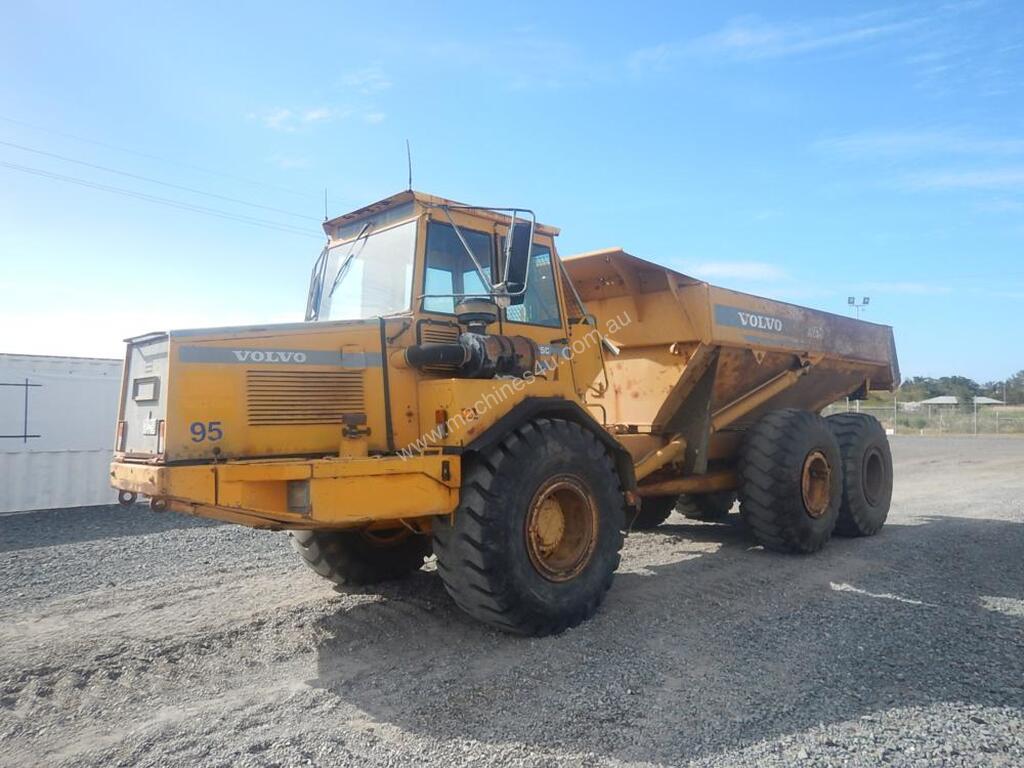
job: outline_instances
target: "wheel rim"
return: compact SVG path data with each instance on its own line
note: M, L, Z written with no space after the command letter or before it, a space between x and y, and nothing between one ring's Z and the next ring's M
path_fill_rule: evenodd
M589 563L596 544L598 527L597 507L592 497L582 484L573 477L563 476L551 479L536 492L530 504L525 523L525 533L527 549L531 562L540 575L551 581L567 581L579 575Z
M813 518L820 518L828 510L831 499L831 468L823 452L816 450L808 454L803 463L801 483L803 503L806 513Z
M872 506L876 505L882 494L885 476L885 470L881 452L877 447L873 447L866 453L862 466L862 485L866 499Z

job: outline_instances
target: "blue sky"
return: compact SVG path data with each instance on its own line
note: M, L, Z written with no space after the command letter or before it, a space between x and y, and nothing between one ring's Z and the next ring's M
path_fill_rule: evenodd
M301 319L309 267L319 247L325 185L332 216L405 187L405 138L412 140L416 188L471 203L532 206L543 221L563 227L562 254L614 245L719 284L843 313L848 295L872 297L865 318L895 326L904 375L959 374L996 381L1024 367L1024 22L1024 5L993 2L634 4L604 11L591 4L253 4L243 9L215 3L18 3L6 8L0 47L0 351L121 356L123 336L155 329L252 321Z

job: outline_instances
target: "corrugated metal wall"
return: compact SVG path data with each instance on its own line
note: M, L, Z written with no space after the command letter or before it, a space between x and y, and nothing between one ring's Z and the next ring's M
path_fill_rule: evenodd
M99 505L116 502L116 494L109 486L108 474L120 386L122 361L117 360L0 354L0 513L59 507Z

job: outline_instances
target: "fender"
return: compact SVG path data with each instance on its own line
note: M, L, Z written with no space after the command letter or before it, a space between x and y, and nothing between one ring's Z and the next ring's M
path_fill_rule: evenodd
M463 448L462 454L481 452L494 446L520 425L537 418L550 417L574 422L593 434L608 451L616 466L624 491L633 492L637 485L632 457L584 408L574 401L556 397L535 397L525 399L496 421L491 428Z

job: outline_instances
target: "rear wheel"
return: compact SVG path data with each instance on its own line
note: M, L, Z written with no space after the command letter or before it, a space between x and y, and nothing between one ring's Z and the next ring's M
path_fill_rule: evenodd
M719 492L702 494L684 494L680 496L675 507L685 518L706 521L720 521L726 518L731 510L736 500L736 493L732 491Z
M650 530L660 525L669 517L676 505L677 496L659 496L657 497L643 497L636 512L627 514L627 525L632 530Z
M885 523L891 501L893 474L891 451L885 431L877 419L867 414L835 414L826 420L839 445L843 470L842 498L835 533L845 536L867 536L876 534Z
M769 413L748 431L740 458L741 490L741 516L759 542L769 549L785 552L808 553L819 550L829 539L836 525L841 497L842 469L838 443L822 416L806 411L786 409Z
M460 504L453 516L436 517L432 523L439 576L456 604L474 618L514 633L537 636L557 633L590 617L602 601L618 565L624 519L624 498L614 463L596 437L573 422L541 418L518 427L494 448L476 455L465 465Z
M346 531L324 530L300 530L288 531L292 546L307 566L321 576L339 585L364 585L402 578L419 569L430 552L430 540L427 536L416 534L404 528L386 530Z

